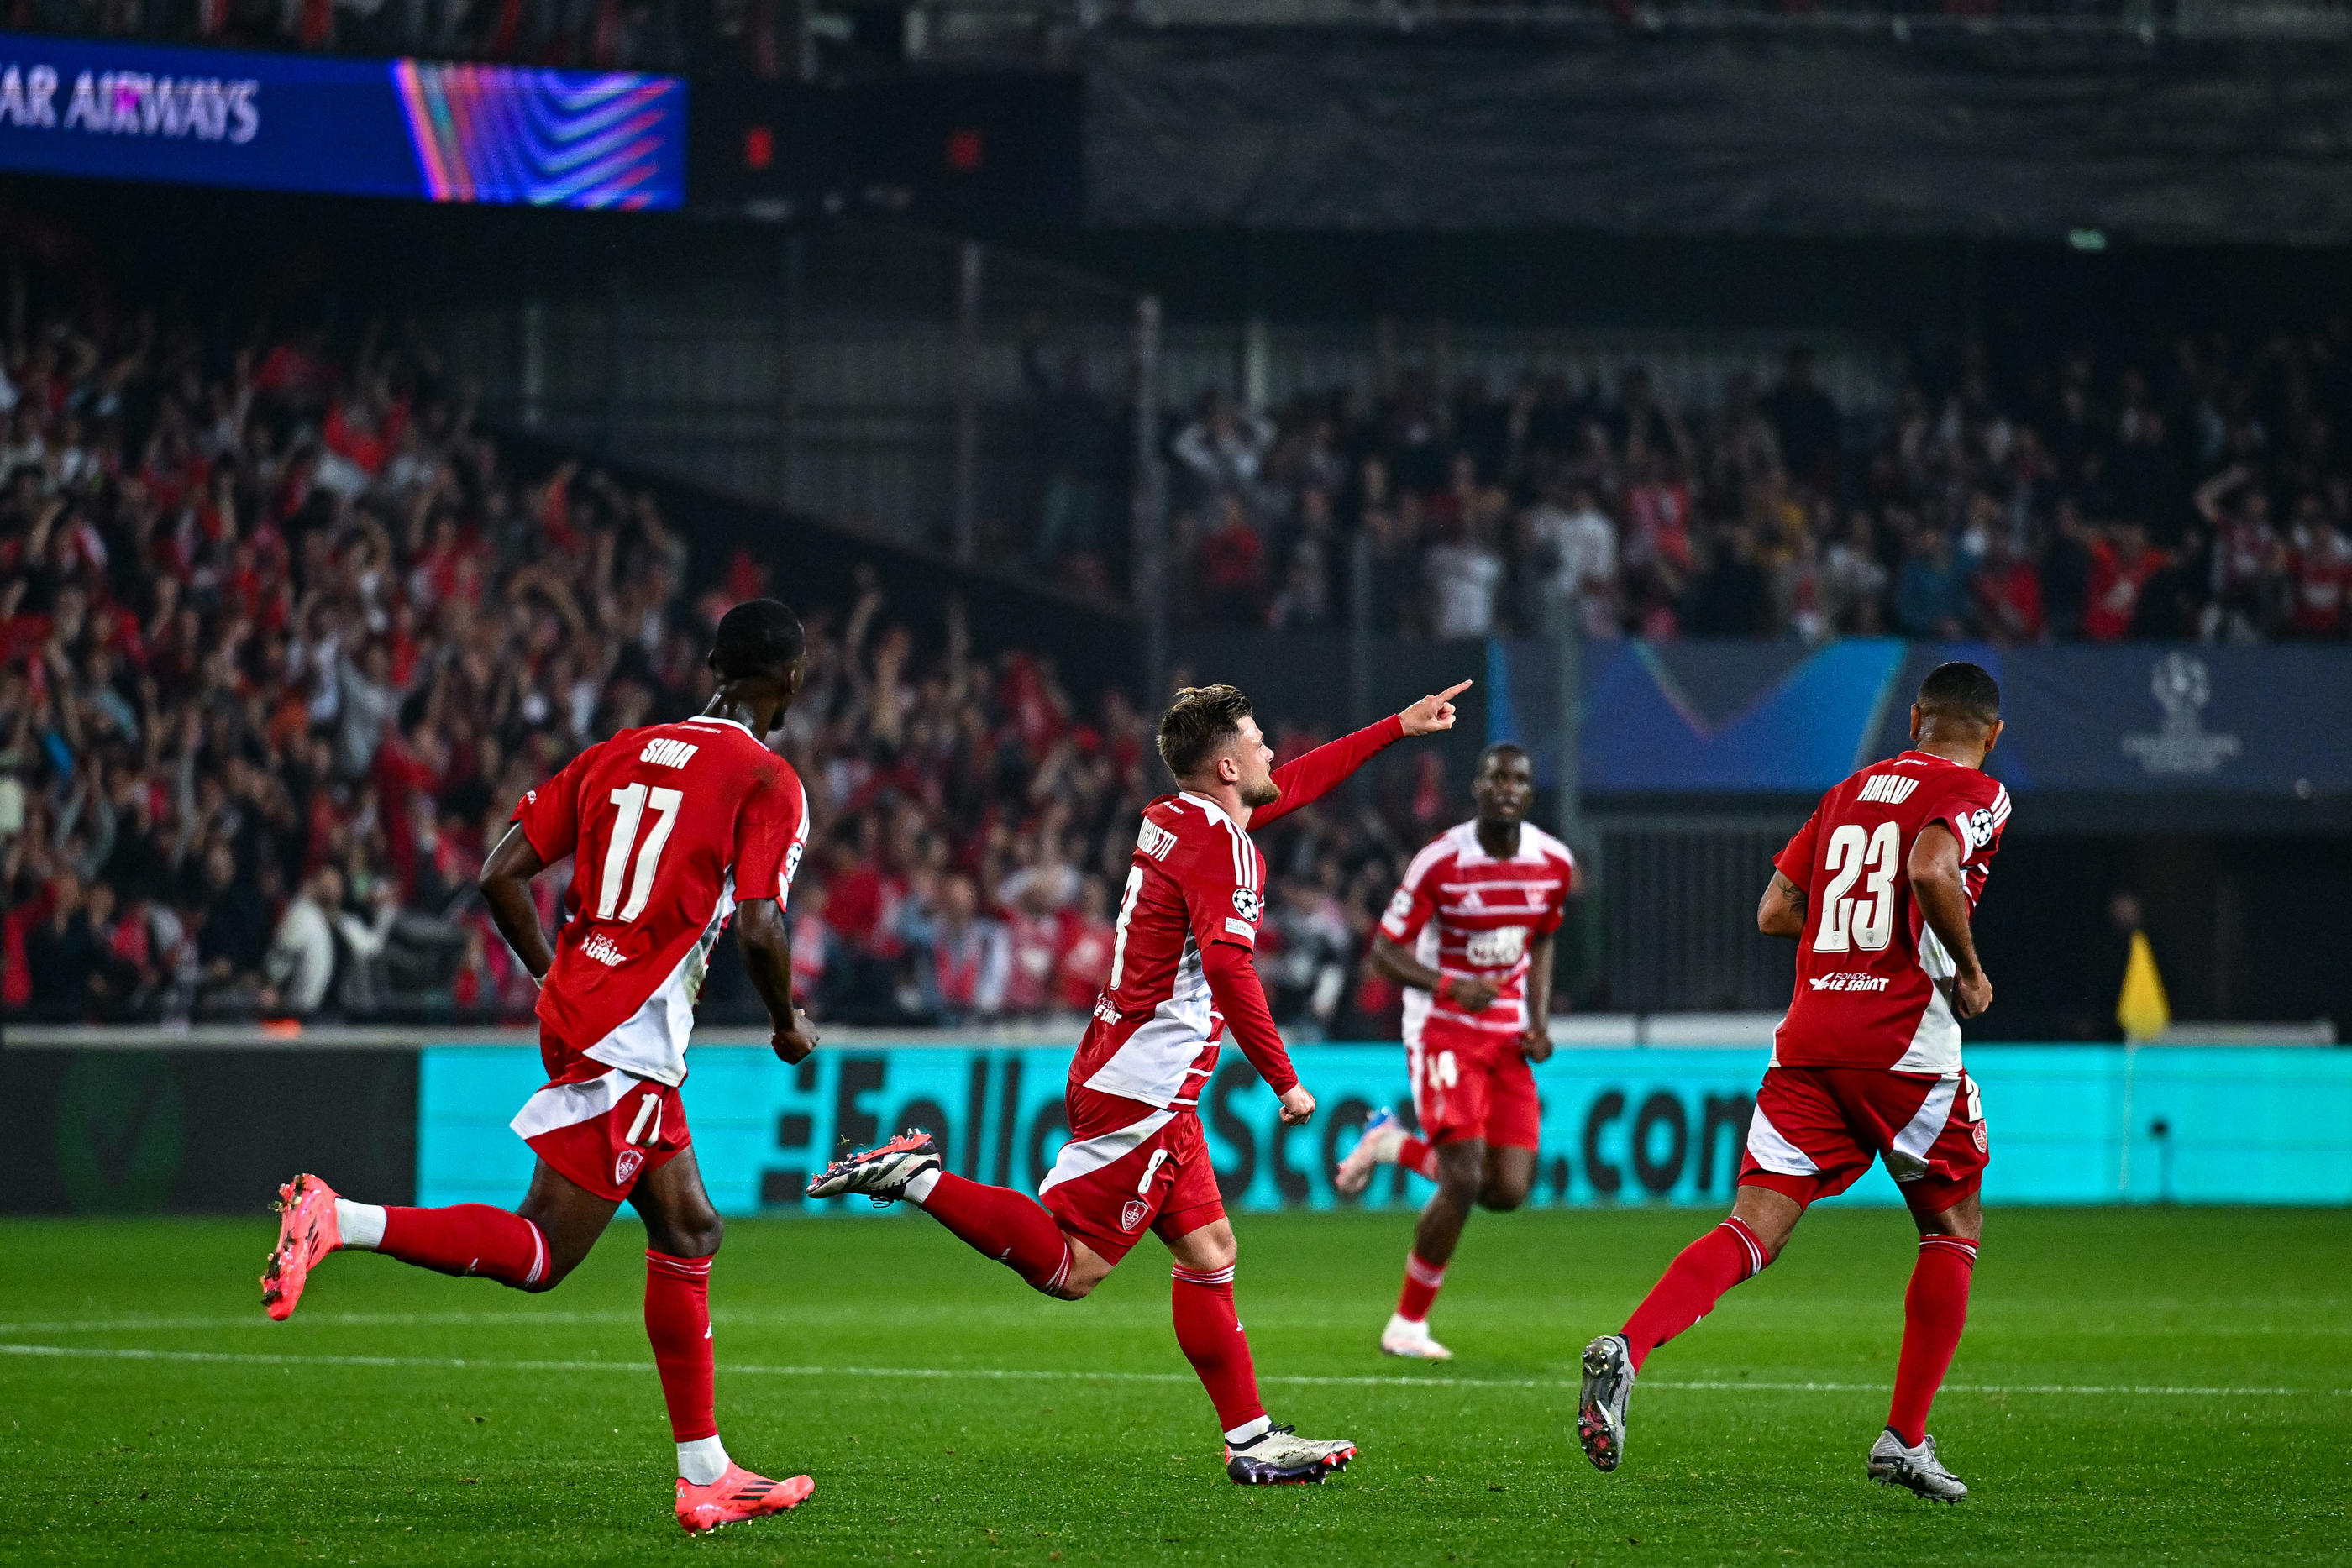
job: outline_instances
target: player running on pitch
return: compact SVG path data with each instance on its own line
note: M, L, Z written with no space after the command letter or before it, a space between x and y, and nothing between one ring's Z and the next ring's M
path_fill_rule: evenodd
M1304 1439L1267 1417L1233 1296L1237 1246L1216 1185L1196 1107L1228 1031L1280 1100L1284 1124L1305 1125L1317 1107L1290 1064L1253 966L1266 867L1247 831L1318 799L1395 739L1450 729L1464 683L1276 769L1246 697L1230 685L1183 689L1160 724L1158 747L1181 790L1146 808L1119 910L1109 976L1070 1071L1066 1093L1069 1138L1040 1188L1043 1206L1017 1190L978 1184L944 1171L934 1138L919 1129L831 1166L807 1189L817 1197L853 1193L915 1203L982 1255L1008 1265L1035 1290L1066 1301L1087 1297L1149 1228L1174 1256L1172 1308L1177 1341L1209 1394L1224 1433L1227 1474L1239 1484L1320 1482L1356 1454L1352 1441Z
M2011 808L2006 789L1979 769L2002 732L1998 685L1975 664L1946 663L1926 676L1911 711L1912 750L1862 769L1831 790L1780 856L1757 915L1763 933L1799 939L1794 996L1759 1091L1731 1217L1685 1249L1621 1330L1586 1346L1578 1433L1594 1466L1611 1471L1623 1457L1626 1398L1648 1353L1696 1322L1730 1287L1756 1275L1779 1254L1810 1202L1844 1190L1879 1156L1897 1182L1921 1232L1888 1421L1867 1458L1869 1478L1952 1503L1968 1490L1940 1462L1925 1420L1961 1335L1982 1218L1979 1192L1989 1147L1976 1086L1962 1071L1959 1019L1982 1014L1993 994L1972 942L1970 918Z
M707 1282L723 1228L701 1182L677 1087L709 954L732 915L746 967L774 1022L773 1049L787 1063L804 1060L817 1040L790 1000L791 955L783 906L808 829L805 795L795 771L761 742L800 689L804 636L797 616L779 601L738 604L721 619L709 661L719 689L699 717L623 732L583 751L547 784L526 795L480 875L482 893L501 932L542 988L537 1009L548 1083L530 1097L511 1124L539 1156L528 1194L514 1213L477 1203L434 1209L355 1204L308 1174L281 1188L281 1232L262 1282L270 1317L291 1316L312 1268L336 1249L373 1250L449 1275L480 1274L525 1291L552 1289L587 1255L624 1198L643 1217L648 1239L645 1320L677 1448L677 1517L690 1533L793 1508L814 1490L806 1475L775 1482L734 1465L718 1437ZM551 950L528 892L531 877L569 855L576 862L562 926Z
M1483 751L1471 787L1477 815L1432 841L1411 862L1373 939L1371 964L1406 988L1402 1029L1419 1134L1408 1136L1391 1112L1378 1111L1334 1175L1339 1192L1360 1193L1379 1164L1398 1163L1439 1184L1420 1217L1398 1303L1379 1341L1385 1354L1446 1360L1453 1353L1432 1337L1426 1320L1473 1205L1507 1212L1523 1203L1532 1184L1539 1143L1539 1106L1530 1066L1552 1054L1548 1025L1554 939L1575 874L1573 857L1564 843L1525 821L1536 790L1531 758L1523 747L1507 741Z

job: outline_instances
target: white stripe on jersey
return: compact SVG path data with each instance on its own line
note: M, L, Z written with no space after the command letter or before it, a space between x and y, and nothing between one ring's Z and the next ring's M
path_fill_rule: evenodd
M1076 1140L1064 1144L1053 1167L1037 1189L1040 1196L1057 1185L1091 1174L1126 1155L1173 1120L1177 1112L1162 1108L1123 1128L1086 1140Z
M526 1141L565 1127L587 1122L610 1113L626 1094L643 1081L616 1068L594 1079L581 1082L548 1085L535 1092L509 1123L510 1129Z

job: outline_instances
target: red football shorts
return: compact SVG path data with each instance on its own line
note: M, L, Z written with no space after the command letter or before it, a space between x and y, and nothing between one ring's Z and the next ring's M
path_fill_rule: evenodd
M1965 1075L1943 1079L1872 1069L1772 1066L1759 1086L1738 1183L1767 1187L1804 1204L1842 1192L1861 1176L1876 1155L1911 1197L1937 1213L1978 1192L1990 1147L1976 1084Z
M618 1069L606 1069L596 1076L549 1082L533 1094L509 1124L546 1165L584 1190L612 1202L625 1199L638 1180L689 1146L691 1139L681 1097L676 1087L636 1077ZM567 1065L585 1071L602 1064L579 1057ZM564 1077L555 1052L543 1051L551 1071Z
M1141 1103L1072 1085L1067 1103L1072 1134L1039 1189L1040 1199L1064 1229L1112 1264L1120 1260L1148 1229L1170 1244L1226 1214L1197 1113L1190 1109L1157 1109Z
M1521 1035L1454 1025L1433 1016L1423 1027L1420 1040L1406 1041L1413 1103L1421 1136L1433 1145L1482 1138L1490 1146L1539 1148L1540 1106L1531 1068L1520 1046Z

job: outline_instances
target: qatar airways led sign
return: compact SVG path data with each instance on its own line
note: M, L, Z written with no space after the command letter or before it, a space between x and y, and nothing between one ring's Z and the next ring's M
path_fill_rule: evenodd
M370 61L125 45L0 33L0 168L28 173L461 202L654 211L677 208L684 197L687 89L682 78L630 72L577 72L404 59Z

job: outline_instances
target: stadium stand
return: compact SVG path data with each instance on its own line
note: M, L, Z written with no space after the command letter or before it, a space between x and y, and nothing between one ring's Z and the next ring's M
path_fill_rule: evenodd
M2335 434L2352 414L2352 326L2340 319L2320 330L2248 340L2189 334L2111 363L2074 350L1996 374L1979 349L1916 376L1870 434L1820 386L1801 347L1774 383L1735 375L1714 407L1669 407L1635 363L1611 388L1532 375L1499 393L1475 379L1446 391L1410 375L1386 398L1335 390L1261 415L1207 394L1174 438L1182 611L1212 622L1309 629L1347 623L1354 538L1366 540L1377 629L1447 637L1549 632L1568 616L1589 636L1826 636L1878 633L2016 643L2046 641L2343 639L2352 558L2352 476Z
M697 549L652 496L571 461L524 478L418 337L383 328L228 330L184 315L40 298L21 263L9 272L0 449L0 795L7 907L0 993L13 1014L54 1021L310 1017L524 1019L534 993L486 920L471 880L517 797L593 738L698 707L709 693L700 654L718 614L767 584L749 552ZM1155 791L1147 724L1116 687L1080 706L1045 655L974 656L961 608L921 626L898 619L872 573L846 613L811 604L812 679L780 740L809 782L817 841L795 900L803 983L828 1014L869 1021L974 1020L1085 1011L1105 955L1108 883L1139 801ZM1280 1006L1307 1028L1349 1006L1352 963L1413 821L1304 812L1284 842L1297 883L1278 910ZM709 1008L757 1010L722 966ZM551 921L562 885L540 884Z

